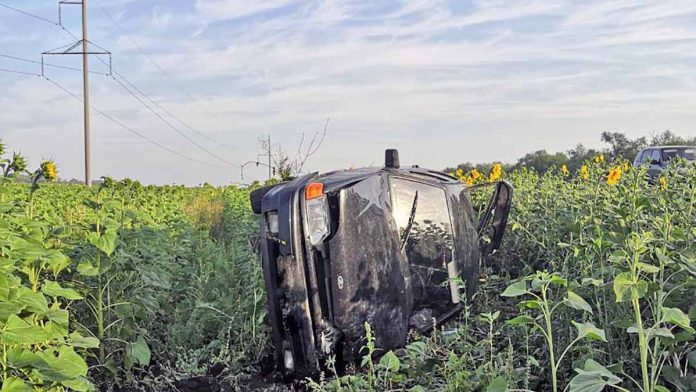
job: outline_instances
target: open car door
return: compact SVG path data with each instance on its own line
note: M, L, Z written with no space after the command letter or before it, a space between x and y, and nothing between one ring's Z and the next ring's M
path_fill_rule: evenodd
M472 191L495 186L493 193L489 202L480 219L477 230L479 237L482 241L481 251L483 257L490 255L500 247L507 223L510 210L513 190L512 186L506 181L476 185L471 188Z

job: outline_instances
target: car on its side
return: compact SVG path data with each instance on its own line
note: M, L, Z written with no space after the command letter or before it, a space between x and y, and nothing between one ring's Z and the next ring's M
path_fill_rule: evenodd
M469 187L448 174L415 166L401 168L396 150L387 150L385 166L335 171L323 174L311 173L288 182L258 189L250 194L252 208L260 219L259 245L267 295L268 317L275 354L275 368L282 373L293 377L317 375L323 363L333 355L339 363L346 364L358 359L365 334L365 323L369 323L374 331L376 349L382 352L405 345L411 329L426 333L457 315L471 298L478 283L480 262L500 246L511 204L512 187L504 181L492 183L493 191L487 207L477 216L469 194L478 187Z
M642 149L635 158L633 164L637 167L645 165L648 166L648 175L653 179L659 177L670 161L676 158L681 158L687 161L692 162L696 161L696 146L678 145L672 146L655 146Z

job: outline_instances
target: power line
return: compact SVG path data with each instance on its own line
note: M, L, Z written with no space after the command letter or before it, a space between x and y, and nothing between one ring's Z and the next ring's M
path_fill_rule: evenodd
M136 40L131 37L114 17L102 6L98 0L95 0L97 5L100 9L114 24L136 47L141 53L150 62L166 77L185 95L190 99L195 101L195 98L185 89L172 77L170 76L168 72L146 53L138 43Z
M39 77L42 75L38 74L15 70L6 69L0 68L0 72L4 72L18 74L30 76L35 76Z
M102 6L99 2L95 0L97 5L100 9L112 22L128 40L132 42L141 54L150 62L175 86L190 99L195 101L195 98L184 89L160 64L156 62L126 30L122 26L111 14L107 9ZM211 142L232 150L244 150L237 148L231 147L212 138L204 133L197 130L192 126L181 120L128 81L125 77L119 75L122 79L154 105L177 122L186 128Z
M233 147L227 145L207 136L206 134L197 130L176 116L136 86L121 74L115 70L112 70L113 73L119 77L124 81L133 89L155 106L170 117L175 121L191 131L204 138L214 143L231 150L244 151L252 151Z
M41 65L42 63L39 61L18 57L10 55L0 54L0 57L2 57L25 62L30 63L37 64ZM43 67L44 66L67 70L76 71L82 72L82 69L71 67L47 63L43 63ZM103 75L109 75L104 73L93 71L89 71L89 73Z
M236 165L229 161L228 161L202 146L168 121L161 115L150 106L118 79L115 77L111 78L124 88L129 94L135 98L144 106L164 123L191 143L203 151L215 158L229 165L236 166Z
M134 97L157 117L187 140L208 154L221 161L229 165L235 165L207 149L189 137L159 114L119 80L112 76L113 79L125 89L128 93ZM97 4L100 8L115 25L119 28L147 59L151 62L176 86L186 95L193 100L196 100L182 87L153 59L149 56L135 40L130 37L110 13L99 4ZM132 83L117 71L112 71L117 75L135 90L165 113L184 126L199 135L211 141L228 148L234 149L209 137L203 133L198 131L175 116L139 89ZM12 7L0 3L0 6L54 25L59 27L74 39L79 41L81 39L60 23L55 22L37 15ZM40 62L7 55L1 55L4 57L32 63L41 64ZM43 64L52 67L78 71L83 71L80 69L50 64ZM34 76L42 76L26 72L9 70L2 70L5 72L9 72ZM55 83L46 77L47 80L53 83L74 97L79 98ZM104 60L97 56L97 58L102 64L107 65ZM207 164L207 163L190 158L187 159L200 163ZM105 113L99 112L105 117L110 118ZM160 145L162 147L171 152L176 152ZM152 139L146 139L152 142ZM116 119L109 118L113 121ZM100 74L99 72L92 72Z
M48 19L41 16L30 13L7 5L3 4L0 3L0 7L6 8L25 15L54 25L58 25L60 24L56 22Z
M155 145L160 148L180 157L188 160L194 162L208 166L215 167L223 167L219 165L215 165L189 157L161 144L154 140L136 131L110 115L91 105L90 106L91 110L95 111L95 112L116 124L127 131ZM49 78L44 76L45 79L64 92L82 103L83 99L66 88Z

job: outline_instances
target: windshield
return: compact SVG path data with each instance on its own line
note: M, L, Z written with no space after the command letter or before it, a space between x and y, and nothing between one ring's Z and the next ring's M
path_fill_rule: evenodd
M445 189L422 183L393 177L390 182L394 218L398 228L400 237L405 240L403 247L409 262L414 296L414 310L429 308L436 317L445 312L451 302L450 290L445 284L448 280L447 266L452 260L453 245L452 240L452 228Z
M677 157L685 159L689 161L693 161L696 160L696 147L677 147L673 148L666 148L662 150L662 156L664 161L669 161Z

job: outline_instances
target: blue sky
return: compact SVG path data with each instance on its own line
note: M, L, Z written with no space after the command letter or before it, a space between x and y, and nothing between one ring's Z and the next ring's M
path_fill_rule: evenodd
M191 162L142 140L100 116L93 115L94 174L130 177L149 183L222 184L240 180L239 164L257 158L259 137L269 134L292 155L304 134L321 130L328 117L330 122L324 146L307 162L308 169L325 170L382 163L384 148L399 147L403 162L438 168L464 161L512 161L532 149L567 150L579 142L596 147L602 130L620 131L636 137L665 129L693 137L696 128L696 3L683 1L636 2L462 1L416 0L412 1L174 0L89 0L90 41L112 51L114 68L159 105L196 130L198 134L161 113L191 139L227 162L214 158L173 131L108 76L92 75L92 105L168 148L210 165ZM0 72L0 138L36 163L43 157L56 159L63 178L82 177L82 104L42 78ZM42 52L74 41L58 26L0 7L0 54L40 60ZM57 0L0 0L3 4L57 21ZM81 93L81 73L50 67L47 76L75 93ZM63 22L67 29L79 35L79 6L63 7ZM0 68L40 73L38 65L0 57ZM50 58L53 64L80 68L78 56ZM248 167L245 180L263 176L266 170ZM166 76L142 54L136 43L172 78ZM91 59L94 71L107 71L100 61ZM105 15L100 6L120 23L122 31Z

